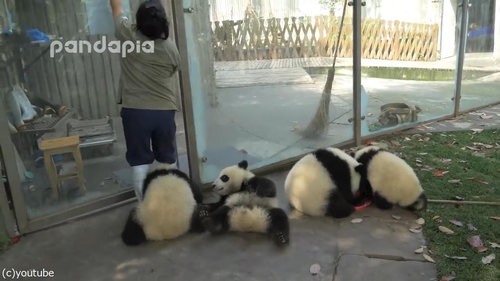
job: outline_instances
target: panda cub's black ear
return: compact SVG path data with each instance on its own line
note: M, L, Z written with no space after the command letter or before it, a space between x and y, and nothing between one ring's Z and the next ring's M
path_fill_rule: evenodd
M238 163L238 167L239 167L246 170L248 166L248 162L245 160L242 161Z

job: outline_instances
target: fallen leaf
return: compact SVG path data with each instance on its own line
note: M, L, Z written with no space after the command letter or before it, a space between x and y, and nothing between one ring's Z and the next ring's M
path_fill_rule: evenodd
M482 258L482 263L485 264L490 264L495 258L495 254L493 253L487 256Z
M423 140L424 142L428 142L430 139L430 137L424 137Z
M424 249L425 248L421 247L415 250L414 251L415 254L422 254L424 250Z
M479 252L483 252L487 250L487 249L483 244L480 238L480 235L476 235L468 238L467 241L469 244L470 245L474 248Z
M444 226L440 226L438 227L440 231L448 235L451 235L455 234L454 231L453 231L450 229Z
M460 260L467 260L467 257L457 256L449 256L445 254L444 256L451 259Z
M449 220L449 222L459 227L462 227L463 225L463 223L457 220Z
M500 217L498 216L491 216L493 217L489 217L489 219L496 220L496 221L500 221Z
M470 129L472 130L474 134L478 134L484 131L484 129Z
M490 247L495 248L500 248L500 244L499 244L492 242L488 242L490 245Z
M459 179L451 179L453 180L448 180L448 183L455 184L461 184L461 180Z
M391 144L395 146L401 146L401 144L397 141L391 141Z
M432 263L434 263L436 262L432 259L434 258L432 258L428 255L427 254L423 254L424 259Z
M422 231L422 230L421 226L416 226L418 227L411 227L409 230L410 232L415 233L421 233Z
M442 159L441 162L445 165L450 165L452 163L452 159Z
M416 159L415 162L418 163L423 163L422 160L418 159Z
M424 225L425 223L425 219L424 218L420 218L416 220L416 223L420 225Z
M423 153L418 153L418 154L423 156L428 155L428 153L422 152Z
M445 142L444 144L449 147L454 146L452 145L456 144L456 141L451 141L453 142Z
M357 223L361 223L363 220L360 218L354 218L356 219L352 219L351 222L351 223L356 224Z
M481 146L487 149L490 149L494 147L493 145L486 144L478 142L477 142L472 143L476 146Z
M321 268L319 264L312 264L310 267L310 272L312 275L316 275L320 272Z
M455 196L456 201L457 200L461 200L460 201L464 200L464 197L459 196Z
M447 276L442 276L440 280L441 281L451 281L455 279L456 277L453 275L445 275Z
M434 215L432 218L433 222L434 221L440 218L440 215Z
M473 182L477 182L482 184L489 185L489 183L483 180L479 179L473 179L475 178L471 179Z
M436 177L442 177L450 171L446 171L436 170L433 175Z
M401 216L393 215L392 214L392 218L396 220L400 220L401 218Z
M468 229L471 231L477 231L478 229L476 227L469 223L470 224L466 224L468 225Z
M494 117L492 115L488 115L484 114L486 115L481 115L480 118L486 120L491 119Z

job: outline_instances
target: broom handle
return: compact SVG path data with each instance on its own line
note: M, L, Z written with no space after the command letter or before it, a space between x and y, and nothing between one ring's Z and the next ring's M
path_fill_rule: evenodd
M332 86L334 78L335 72L335 68L338 50L340 45L340 38L342 33L344 22L346 10L347 2L347 0L344 1L342 16L338 34L335 46L332 67L328 72L327 79L326 84L325 82L324 92L331 93Z
M439 203L458 204L466 204L483 205L500 206L500 202L495 202L477 201L467 201L449 200L445 200L429 199L428 202L433 203Z

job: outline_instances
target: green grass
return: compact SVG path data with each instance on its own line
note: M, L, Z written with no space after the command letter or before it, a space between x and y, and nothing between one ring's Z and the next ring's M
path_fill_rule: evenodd
M10 243L10 240L7 234L3 233L0 233L0 253L6 250L8 247Z
M457 195L469 201L493 201L500 202L500 130L490 130L476 134L472 132L440 133L390 137L385 139L390 143L390 149L400 154L415 170L422 184L428 199L435 199L456 200ZM496 281L500 280L500 249L493 249L487 241L500 243L500 222L488 218L495 216L500 216L500 206L461 205L429 203L427 210L419 213L426 221L424 229L431 255L437 261L438 281L444 275L456 274L456 280L467 280ZM489 251L478 253L466 242L467 238L478 234ZM482 265L481 258L494 252L497 258L489 265ZM445 226L455 231L455 235L447 235L437 230L440 225ZM465 226L461 227L450 224L449 219L461 221ZM465 256L468 260L454 260L450 259L444 256ZM437 178L434 174L435 170L448 171L444 176ZM473 232L466 227L469 222L479 230ZM449 183L449 180L460 180L460 184ZM494 146L488 148L474 143L480 143ZM467 146L480 149L476 151L466 148ZM437 216L441 218L432 220Z

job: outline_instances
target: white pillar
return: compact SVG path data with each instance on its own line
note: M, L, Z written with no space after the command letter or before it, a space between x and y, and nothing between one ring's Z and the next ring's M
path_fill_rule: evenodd
M498 59L500 59L500 0L496 0L495 11L495 17L494 36L494 57Z
M440 43L441 48L440 53L440 59L450 57L455 55L456 34L457 22L456 14L457 12L457 0L444 0L443 3L443 15L442 15Z

